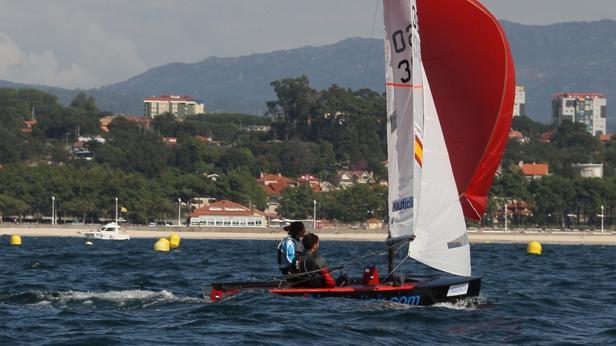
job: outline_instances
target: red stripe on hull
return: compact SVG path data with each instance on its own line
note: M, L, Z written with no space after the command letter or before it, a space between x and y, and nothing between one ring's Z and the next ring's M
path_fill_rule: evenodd
M351 286L328 288L292 288L270 289L269 292L277 294L298 294L307 293L311 294L318 293L339 293L343 294L369 292L386 292L405 291L414 289L417 286L413 284L403 284L398 286L386 285L364 286Z

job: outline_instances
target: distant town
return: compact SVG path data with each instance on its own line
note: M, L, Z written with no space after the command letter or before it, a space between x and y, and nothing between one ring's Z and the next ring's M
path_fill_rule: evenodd
M290 220L305 220L320 228L344 224L367 228L382 228L387 222L387 168L384 126L385 102L382 94L365 90L354 91L333 86L326 90L313 90L306 77L271 82L279 98L268 103L266 117L243 114L208 114L206 105L189 96L165 95L144 98L142 115L110 114L99 110L94 99L83 94L78 95L68 108L59 105L54 97L35 90L3 90L0 105L19 104L21 111L14 114L22 123L4 141L22 148L2 157L0 208L4 222L93 223L113 220L115 215L125 222L147 224L181 223L193 227L264 227L280 225ZM553 123L549 125L532 121L525 113L525 87L517 86L509 146L495 180L488 212L478 226L501 226L506 222L528 227L597 227L612 224L616 211L616 197L609 191L616 191L616 148L611 134L606 133L606 96L600 93L564 92L555 94L552 100Z

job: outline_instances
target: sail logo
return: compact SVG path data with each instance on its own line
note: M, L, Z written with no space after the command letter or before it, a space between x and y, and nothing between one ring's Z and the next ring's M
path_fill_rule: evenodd
M411 209L413 208L413 199L410 197L406 197L397 200L393 202L393 206L392 211L394 212Z
M423 144L421 140L418 136L415 136L415 159L419 167L423 167Z
M414 296L407 296L393 297L389 300L392 302L396 302L401 304L414 305L419 305L420 303L421 296L417 295L412 295Z
M421 296L419 295L397 296L389 297L382 294L375 295L367 294L361 294L359 297L360 300L375 301L389 301L402 304L413 305L420 305L421 301ZM357 298L356 296L348 295L344 298Z

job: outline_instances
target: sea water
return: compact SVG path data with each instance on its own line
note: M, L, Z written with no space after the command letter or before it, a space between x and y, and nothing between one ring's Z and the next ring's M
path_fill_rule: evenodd
M258 291L244 293L214 304L203 298L202 288L215 281L270 279L278 275L275 261L276 241L182 240L181 249L168 253L156 253L152 249L155 240L139 239L121 242L95 241L93 246L86 246L81 238L23 238L23 247L9 247L7 238L0 238L0 344L9 345L358 345L459 344L616 344L616 247L592 246L560 246L544 244L543 256L526 255L525 245L472 245L473 274L483 276L481 297L456 304L441 304L430 307L417 307L389 302L281 297ZM384 244L373 242L329 242L322 242L322 252L332 265L383 250ZM382 254L346 264L345 271L357 277L364 265L386 262ZM427 269L408 260L400 268L401 272L426 274Z

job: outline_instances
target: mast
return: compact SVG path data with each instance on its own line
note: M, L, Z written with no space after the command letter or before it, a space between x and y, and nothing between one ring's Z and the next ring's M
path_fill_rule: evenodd
M394 256L395 254L392 246L388 246L388 275L386 279L388 281L392 281L393 277L394 265ZM388 236L387 240L389 241L391 238L391 234L388 226ZM388 243L387 241L386 244Z

